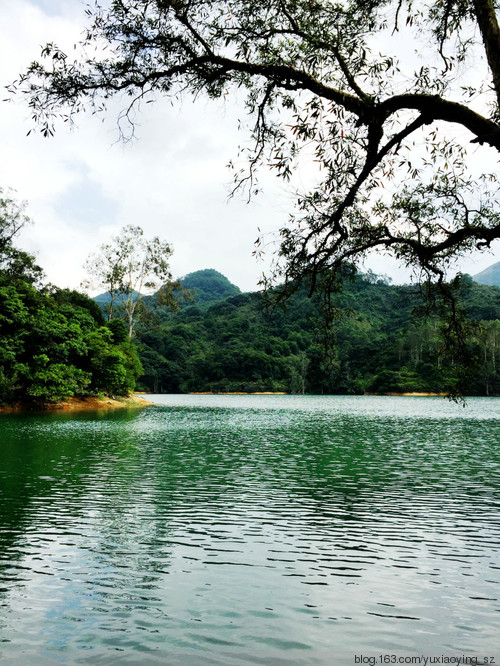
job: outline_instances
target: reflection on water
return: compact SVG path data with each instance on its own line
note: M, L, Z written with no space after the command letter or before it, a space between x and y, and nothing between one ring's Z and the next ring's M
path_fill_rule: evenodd
M68 415L14 416L0 418L0 661L20 663L79 663L350 664L354 654L500 654L500 450L499 403L493 399L472 399L466 408L438 399L234 396L157 396L158 406L142 411Z

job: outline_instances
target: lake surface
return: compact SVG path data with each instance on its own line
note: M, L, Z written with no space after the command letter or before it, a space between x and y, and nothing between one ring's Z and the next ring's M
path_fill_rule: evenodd
M471 398L465 408L440 398L245 396L153 396L157 406L140 410L0 417L0 662L7 664L293 664L355 664L355 655L454 655L500 657L500 399Z

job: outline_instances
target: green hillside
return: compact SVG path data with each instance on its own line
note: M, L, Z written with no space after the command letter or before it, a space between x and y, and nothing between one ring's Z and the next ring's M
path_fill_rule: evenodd
M213 269L205 269L190 273L180 279L182 286L190 291L193 300L189 303L182 303L184 307L191 305L195 305L202 308L206 308L215 303L226 299L241 293L240 289L219 272Z
M179 304L181 308L190 307L194 305L204 309L215 303L222 301L230 297L241 293L240 289L219 272L213 269L205 269L189 273L180 280L183 288L190 291L190 296L187 300L180 292L174 292L174 294L179 300ZM111 299L109 292L105 292L92 298L102 309L105 313ZM123 293L116 296L116 305L118 306L124 302L126 297ZM155 296L144 296L145 303L150 306L154 304ZM133 300L142 296L134 290L133 295ZM169 310L166 307L164 314L168 315Z
M414 314L422 302L419 291L414 287L389 285L371 276L357 275L333 301L344 314L326 328L318 300L301 290L292 297L285 308L277 307L269 308L260 293L241 293L203 308L194 303L178 312L158 317L156 323L137 328L137 344L145 373L141 380L141 389L157 392L183 392L282 391L296 393L443 392L453 391L461 379L459 366L443 353L442 322L436 315L427 318ZM500 394L500 368L496 366L500 343L500 288L476 284L467 275L463 280L462 303L470 318L483 326L468 334L468 352L476 365L465 386L467 394ZM199 293L204 293L203 272L197 274ZM325 336L334 341L334 346L325 346Z

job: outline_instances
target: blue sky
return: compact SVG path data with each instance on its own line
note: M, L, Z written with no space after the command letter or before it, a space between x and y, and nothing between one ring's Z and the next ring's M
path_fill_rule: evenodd
M173 107L166 100L146 105L138 120L137 140L124 144L117 141L116 116L120 109L119 103L112 104L106 117L82 116L76 129L70 132L62 125L53 139L45 139L37 134L26 135L31 126L28 108L21 103L0 103L0 134L1 140L0 187L16 189L17 199L28 201L28 212L35 223L20 239L24 248L36 254L50 281L60 286L76 288L84 277L83 264L88 255L127 224L140 224L148 236L157 235L173 244L172 270L176 277L201 268L215 268L244 290L253 290L268 262L259 263L251 256L258 227L269 236L286 222L292 207L292 197L283 184L264 174L263 181L265 192L248 205L243 197L228 200L231 175L226 166L246 137L237 130L241 108L230 100L223 103L199 100L195 103L187 99L181 107ZM85 22L84 5L78 0L17 0L13 2L0 2L0 85L4 86L15 78L29 62L38 57L41 45L50 40L69 51L80 35ZM373 258L366 266L399 282L408 280L410 274L385 258ZM463 271L475 273L500 259L500 253L477 256L459 264Z

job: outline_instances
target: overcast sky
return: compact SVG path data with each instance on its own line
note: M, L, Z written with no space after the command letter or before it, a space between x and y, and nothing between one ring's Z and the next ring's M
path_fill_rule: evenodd
M251 256L258 227L268 234L285 223L291 208L291 196L280 182L265 178L265 192L248 205L243 197L228 200L231 175L226 166L245 138L237 129L238 116L243 111L229 100L225 104L201 100L194 104L188 99L177 109L166 101L145 105L136 130L137 140L124 144L117 141L116 108L105 117L81 116L76 130L70 131L61 126L53 139L46 139L38 134L25 135L32 127L28 108L21 104L0 102L0 130L1 134L0 187L16 189L16 199L28 201L28 213L35 223L21 238L23 248L35 253L50 281L62 287L77 288L84 276L83 265L88 255L127 224L140 224L148 237L156 235L173 244L172 271L176 277L203 268L215 268L244 290L254 290L266 263L259 263ZM40 52L40 46L51 40L69 51L78 39L85 24L84 8L80 0L0 0L0 85L4 86L15 78ZM375 259L368 264L376 272L387 274L396 282L406 281L410 275L385 259ZM461 263L460 268L473 274L500 259L498 248L495 254L474 257Z

